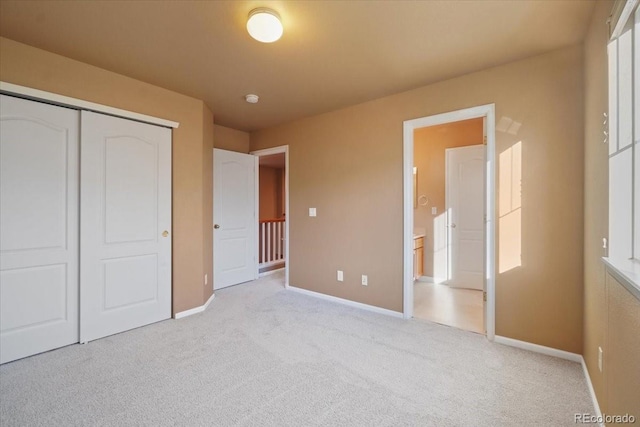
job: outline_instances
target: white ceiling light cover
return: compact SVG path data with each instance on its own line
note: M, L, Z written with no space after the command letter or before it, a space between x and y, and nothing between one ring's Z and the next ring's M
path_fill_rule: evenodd
M247 23L247 29L252 38L264 43L271 43L280 39L283 33L283 27L278 14L273 10L265 8L258 8L251 11Z
M255 94L247 94L245 97L246 102L254 104L259 102L259 96Z

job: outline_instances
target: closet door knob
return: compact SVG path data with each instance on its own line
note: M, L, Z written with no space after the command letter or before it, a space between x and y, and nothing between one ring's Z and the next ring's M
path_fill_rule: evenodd
M216 224L214 225L214 229L219 229L220 227L220 225Z
M166 230L164 231L163 231L162 235L163 237L167 237L169 234L170 233Z

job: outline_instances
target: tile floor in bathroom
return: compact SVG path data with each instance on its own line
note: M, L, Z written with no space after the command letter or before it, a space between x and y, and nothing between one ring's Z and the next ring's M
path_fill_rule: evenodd
M483 308L482 291L478 290L451 288L446 285L418 281L414 282L414 317L478 333L484 334L483 317Z

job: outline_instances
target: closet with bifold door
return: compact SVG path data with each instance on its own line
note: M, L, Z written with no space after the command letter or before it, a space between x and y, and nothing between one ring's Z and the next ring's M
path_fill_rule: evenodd
M86 342L172 317L171 316L171 129L164 127L99 113L40 102L3 94L0 98L0 364L78 342Z

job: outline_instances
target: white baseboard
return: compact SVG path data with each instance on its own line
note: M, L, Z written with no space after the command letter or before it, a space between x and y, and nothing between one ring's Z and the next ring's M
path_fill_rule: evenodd
M215 297L215 293L210 296L210 297L204 305L191 309L177 313L174 315L174 319L178 319L193 315L202 312L206 310L206 309Z
M287 289L303 294L326 300L361 309L398 318L403 318L403 313L370 305L349 300L308 290L289 285L286 289Z
M582 361L582 356L578 354L540 345L518 340L496 335L494 342L505 345L551 356L579 363Z
M602 415L592 382L585 362L583 357L581 355L581 363L583 370L587 383L589 391L596 414L594 415L598 416L598 419L601 419ZM606 425L603 423L598 424L602 427Z

